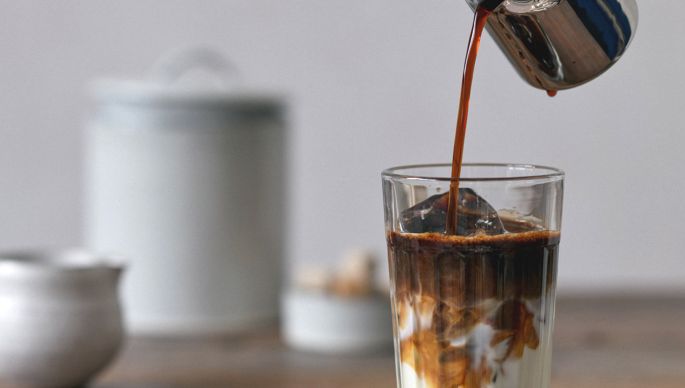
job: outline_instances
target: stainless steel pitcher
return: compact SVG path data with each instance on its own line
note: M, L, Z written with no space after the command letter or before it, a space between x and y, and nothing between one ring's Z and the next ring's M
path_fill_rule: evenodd
M488 31L525 81L537 88L553 91L567 89L580 85L595 78L611 67L624 53L635 33L638 19L637 5L635 0L504 0L494 10L488 21ZM481 0L465 0L474 10Z

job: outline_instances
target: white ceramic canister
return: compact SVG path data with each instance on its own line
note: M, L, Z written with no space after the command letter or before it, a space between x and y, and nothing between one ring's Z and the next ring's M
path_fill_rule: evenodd
M219 55L207 50L191 50L174 55L158 66L151 81L100 81L95 84L96 112L86 131L86 240L89 247L98 251L114 252L130 258L130 272L123 288L123 300L130 330L135 333L172 334L215 334L239 330L277 318L283 247L285 174L284 148L286 135L282 97L266 94L256 94L231 85L225 78L230 69ZM199 69L213 80L185 76Z

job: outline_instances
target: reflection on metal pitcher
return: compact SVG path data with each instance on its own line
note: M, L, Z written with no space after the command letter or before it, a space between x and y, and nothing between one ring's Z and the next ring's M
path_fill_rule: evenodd
M548 90L560 90L574 87L594 79L613 65L624 53L635 33L638 17L637 6L635 0L505 0L494 12L488 23L488 29L495 40L522 77L530 84L535 87ZM473 8L478 4L478 0L466 0Z

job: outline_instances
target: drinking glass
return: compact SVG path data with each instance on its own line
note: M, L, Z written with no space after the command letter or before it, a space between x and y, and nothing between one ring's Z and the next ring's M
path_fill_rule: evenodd
M397 382L399 388L548 388L550 379L551 359L551 338L554 321L556 280L562 207L564 173L558 169L543 166L508 164L464 164L460 181L456 235L445 235L445 221L450 184L450 165L435 164L397 167L382 172L386 235L388 246Z

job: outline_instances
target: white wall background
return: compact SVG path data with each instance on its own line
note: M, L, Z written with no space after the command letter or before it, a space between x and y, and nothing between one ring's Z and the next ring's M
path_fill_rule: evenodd
M365 246L385 254L379 172L386 167L404 163L447 161L450 157L459 79L471 16L463 0L270 0L176 1L127 0L115 1L2 1L0 11L0 248L73 245L81 243L81 125L90 108L83 87L90 78L107 73L139 77L160 54L172 48L192 44L215 46L228 54L254 83L288 92L292 97L290 257L293 262L330 262L349 246ZM560 277L563 290L597 290L685 289L685 267L683 149L685 133L682 117L685 106L685 25L682 21L685 3L679 0L641 1L640 28L629 52L611 71L594 82L551 99L522 83L489 38L485 38L476 76L465 159L469 161L528 162L559 166L568 172Z

